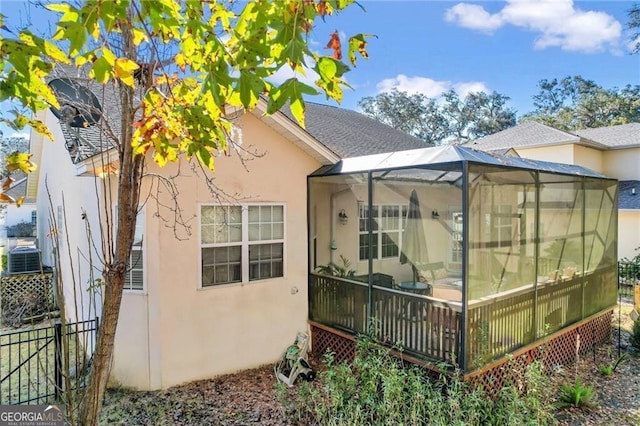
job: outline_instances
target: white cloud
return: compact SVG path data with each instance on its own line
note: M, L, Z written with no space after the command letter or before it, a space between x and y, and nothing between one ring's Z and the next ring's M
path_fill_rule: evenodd
M316 64L310 57L306 57L305 60L306 64L304 74L300 72L294 72L292 68L288 65L282 67L273 75L269 77L269 81L279 85L289 78L295 77L299 80L308 85L317 88L315 81L320 77L312 68Z
M445 81L436 81L432 79L423 77L409 77L403 74L396 75L396 77L385 79L376 84L379 93L392 91L394 89L411 94L420 93L430 98L437 97L450 88L450 83Z
M462 27L485 32L491 32L505 25L511 25L528 30L537 34L534 44L535 48L542 49L553 47L558 47L564 50L589 53L607 50L618 53L622 35L622 25L612 16L604 12L592 11L583 11L575 6L573 0L507 0L505 7L495 14L491 14L481 6L467 3L460 3L447 10L445 16L446 20Z
M453 84L453 88L457 94L461 97L465 97L471 93L476 93L480 92L491 93L491 92L484 83L480 82L464 82L460 83Z
M465 3L459 3L446 11L445 18L447 22L452 22L458 24L463 27L487 32L491 32L498 28L502 25L502 21L499 15L492 15L485 10L482 6Z
M459 96L463 97L472 92L476 92L483 91L488 93L489 89L481 82L463 82L453 83L449 81L439 81L424 77L414 76L416 77L409 77L403 74L400 74L395 77L382 80L376 86L378 93L389 92L395 89L401 92L406 92L410 94L422 94L429 98L436 98L452 88Z

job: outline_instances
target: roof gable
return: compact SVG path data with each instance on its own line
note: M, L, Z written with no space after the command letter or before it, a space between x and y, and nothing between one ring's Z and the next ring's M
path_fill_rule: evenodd
M429 147L433 145L398 130L358 112L333 106L319 104L306 101L305 130L317 140L337 154L340 158L347 158L357 156L408 150ZM290 120L295 121L288 108L284 108L283 112Z
M528 121L479 139L468 144L476 148L486 150L491 150L511 148L524 148L553 145L579 143L581 142L581 138L574 134L556 129L552 127L533 121Z
M285 106L286 112L279 111L271 116L265 116L266 103L253 112L263 121L322 164L333 164L341 158L363 155L428 147L432 145L377 121L355 111L330 106L307 102L305 116L306 128L302 129ZM56 66L55 77L64 77L76 81L93 92L100 101L105 119L101 124L84 128L71 128L65 125L60 126L73 163L80 163L90 168L91 158L114 147L120 130L120 109L117 90L113 85L100 85L87 78L84 69L78 69L62 66ZM109 130L105 132L104 126L108 126Z
M630 123L622 125L612 126L578 130L576 134L580 136L597 142L611 148L635 147L640 146L640 123Z

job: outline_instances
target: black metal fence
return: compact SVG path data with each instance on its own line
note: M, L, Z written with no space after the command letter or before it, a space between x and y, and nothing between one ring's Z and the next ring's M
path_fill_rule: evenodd
M622 297L627 297L633 299L634 295L634 286L640 285L640 264L635 262L620 261L618 264L618 285L619 295Z
M64 389L72 389L76 390L85 386L85 380L96 339L99 322L98 318L90 320L64 324L59 321L52 325L9 332L0 334L0 405L13 404L41 404L59 401Z

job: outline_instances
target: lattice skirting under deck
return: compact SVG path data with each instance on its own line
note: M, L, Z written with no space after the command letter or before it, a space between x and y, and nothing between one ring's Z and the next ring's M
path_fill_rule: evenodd
M525 369L536 360L540 360L546 368L554 368L569 365L576 361L577 356L585 356L597 346L610 341L611 335L611 329L612 309L560 331L539 342L516 351L508 357L503 358L465 376L465 380L475 385L481 385L490 392L498 390L508 383L518 383L524 376ZM319 356L328 351L334 352L336 362L353 360L356 350L356 345L353 337L341 331L315 323L311 323L311 342L314 355ZM430 363L422 363L417 360L410 360L428 368Z

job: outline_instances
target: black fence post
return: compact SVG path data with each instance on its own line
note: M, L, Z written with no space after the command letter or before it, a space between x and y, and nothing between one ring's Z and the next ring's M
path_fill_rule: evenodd
M55 398L57 402L61 399L62 391L62 353L63 349L62 344L62 326L61 322L57 322L54 327L54 348L55 380Z

